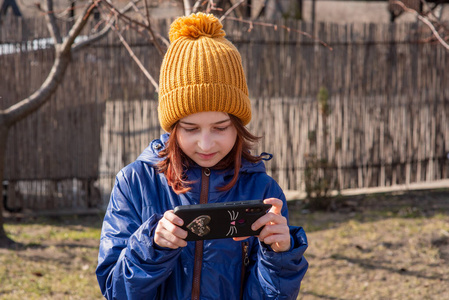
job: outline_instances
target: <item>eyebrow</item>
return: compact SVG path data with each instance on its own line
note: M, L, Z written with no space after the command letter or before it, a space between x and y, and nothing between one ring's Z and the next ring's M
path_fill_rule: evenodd
M217 122L211 123L214 125L218 125L224 123L231 120L230 119L229 117L228 119L225 119ZM197 124L184 121L182 121L180 120L179 122L185 125L189 125L193 126L197 125Z

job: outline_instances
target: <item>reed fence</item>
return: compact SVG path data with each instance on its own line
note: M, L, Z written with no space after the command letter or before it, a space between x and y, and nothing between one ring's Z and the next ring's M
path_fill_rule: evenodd
M317 192L324 190L398 185L449 178L449 74L449 52L436 43L424 43L431 35L425 28L415 24L319 24L315 35L328 46L306 36L301 32L311 32L312 24L300 22L281 22L274 26L254 26L234 21L225 21L227 36L241 52L253 107L253 118L249 127L255 134L265 136L254 151L274 153L274 158L266 163L268 171L284 189ZM108 37L77 54L57 92L39 111L14 126L9 136L5 178L8 182L8 207L28 209L51 209L101 207L106 204L116 174L121 168L135 159L152 139L162 134L157 117L157 93L112 32ZM0 110L10 106L38 88L50 69L54 56L44 23L38 19L0 26L0 45L7 45L0 49ZM125 37L150 73L157 79L162 56L139 33L127 31ZM169 20L162 20L153 24L156 30L167 34Z

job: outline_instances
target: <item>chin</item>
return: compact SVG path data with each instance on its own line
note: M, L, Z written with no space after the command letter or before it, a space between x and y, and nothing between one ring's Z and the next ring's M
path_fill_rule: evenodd
M211 168L215 166L218 163L214 162L204 162L198 163L197 161L197 164L201 167L207 168Z

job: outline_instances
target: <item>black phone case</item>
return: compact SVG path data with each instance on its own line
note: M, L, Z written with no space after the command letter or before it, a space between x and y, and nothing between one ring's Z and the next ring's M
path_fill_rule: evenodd
M189 233L185 240L189 241L238 237L258 235L262 229L255 231L251 230L251 225L260 217L267 213L271 206L270 204L264 204L262 200L249 200L242 201L218 203L176 206L173 212L183 220L185 224L181 227Z

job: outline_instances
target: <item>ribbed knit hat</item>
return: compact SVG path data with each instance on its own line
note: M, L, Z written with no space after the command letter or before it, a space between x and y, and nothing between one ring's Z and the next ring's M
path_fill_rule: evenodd
M251 119L251 108L246 81L239 52L233 44L224 37L225 33L219 20L211 14L198 13L176 19L171 25L169 36L171 44L164 57L161 68L159 86L159 100L158 111L160 124L165 131L169 132L173 124L182 118L191 114L208 111L217 111L229 113L241 119L244 125L248 124Z

